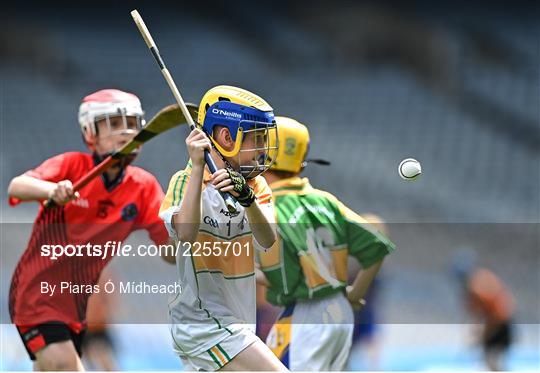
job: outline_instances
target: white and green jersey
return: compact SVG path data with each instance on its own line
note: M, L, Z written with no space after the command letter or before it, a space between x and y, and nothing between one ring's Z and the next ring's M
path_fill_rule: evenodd
M245 329L255 330L256 305L255 296L255 267L254 251L263 249L255 240L244 208L238 204L236 213L229 213L220 194L212 185L210 173L205 170L202 187L201 220L196 240L192 245L185 245L178 250L176 260L181 291L169 305L169 312L175 349L180 356L195 356L210 351L214 357L233 356L231 350L220 353L218 344L228 337L238 333ZM185 169L178 172L171 178L168 190L160 210L160 214L170 235L177 243L178 239L172 220L174 215L179 213L186 188L190 178L192 167L190 162ZM259 206L270 214L274 213L271 192L264 178L258 176L248 182L256 195Z
M348 208L330 193L315 189L309 183L307 178L294 177L271 184L278 225L279 236L275 247L267 252L257 253L261 269L270 283L267 293L267 300L274 305L288 305L300 299L310 299L322 297L341 291L347 284L347 264L349 255L355 257L364 269L379 261L395 249L394 244L383 234L371 228L365 220Z

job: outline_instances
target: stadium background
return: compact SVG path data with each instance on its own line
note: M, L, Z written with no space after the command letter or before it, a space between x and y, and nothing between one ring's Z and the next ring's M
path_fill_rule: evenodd
M262 2L237 1L208 3L188 2L141 2L138 6L186 100L197 103L206 90L221 83L244 87L266 98L279 114L294 117L309 126L312 138L310 156L331 160L332 167L311 166L305 173L315 186L332 192L357 212L376 212L389 223L390 235L399 246L382 271L382 292L378 304L381 368L396 370L445 368L458 370L481 368L480 351L468 342L466 318L451 271L452 256L459 247L475 248L481 263L493 269L510 286L517 301L518 340L510 352L509 368L539 369L540 267L538 224L540 216L540 112L540 19L537 4L525 1L456 2L382 1L282 1ZM81 97L100 88L115 87L134 92L140 96L148 118L174 100L129 15L137 3L95 1L84 6L74 3L46 4L36 1L3 5L0 14L0 189L6 191L10 179L56 153L84 149L75 117ZM180 363L172 353L167 329L165 304L125 299L114 328L120 369L179 369ZM2 238L0 274L1 348L0 370L27 370L30 366L7 315L7 292L12 271L24 247L37 208L34 203L10 209L4 191L1 204ZM185 127L159 137L146 145L136 163L153 172L165 189L171 174L186 164ZM126 278L174 279L174 269L153 258L130 265L120 262L113 264L116 275ZM411 156L422 162L424 175L415 183L402 182L397 175L398 161ZM362 351L354 351L349 368L365 368Z

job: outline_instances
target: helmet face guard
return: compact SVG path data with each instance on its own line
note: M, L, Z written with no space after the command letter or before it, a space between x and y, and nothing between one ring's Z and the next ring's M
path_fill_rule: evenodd
M109 137L119 135L135 135L141 130L145 123L142 115L136 114L128 114L124 112L118 114L106 114L94 117L94 125L96 136L99 136L98 122L105 120L108 130L108 135L103 137ZM112 125L113 120L117 118L120 119L122 123L120 127ZM135 118L135 126L130 125L127 118Z
M218 101L207 109L205 118L202 127L209 137L217 150L223 157L236 158L240 173L246 178L253 178L270 168L276 157L278 148L277 131L273 112L260 110L255 108L226 101ZM227 127L234 142L233 150L227 150L214 140L212 135L215 126ZM250 164L241 164L247 158L251 158ZM249 145L242 147L243 144Z
M142 115L132 114L131 115L122 113L123 114L105 114L100 116L96 116L94 124L96 138L106 139L115 136L121 136L125 135L134 137L145 125L145 121ZM116 164L122 168L123 168L132 163L138 155L140 151L140 146L134 149L128 156L123 157L121 161ZM104 119L108 129L108 133L104 136L100 136L98 123ZM114 154L114 152L121 149L114 149L114 151L105 154L101 154L100 157L106 158L106 156ZM128 118L134 118L135 122L134 126L128 122ZM117 119L121 121L121 125L119 127L116 123Z
M275 123L250 122L251 129L243 131L243 142L249 142L253 144L248 148L241 148L237 155L237 162L239 165L239 172L247 179L254 178L269 169L276 159L278 148L277 128ZM252 164L246 165L242 163L242 158L249 158L250 154L252 157Z

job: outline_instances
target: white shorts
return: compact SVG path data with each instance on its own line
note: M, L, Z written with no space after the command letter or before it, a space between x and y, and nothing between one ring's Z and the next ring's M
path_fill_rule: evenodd
M339 371L345 368L351 347L354 324L354 317L352 309L348 301L342 293L337 293L325 298L299 301L295 304L286 308L273 326L267 338L267 345L290 370L311 371Z
M220 369L233 359L238 354L257 340L261 340L248 328L233 330L233 334L228 336L204 352L194 356L179 355L186 371L215 371Z

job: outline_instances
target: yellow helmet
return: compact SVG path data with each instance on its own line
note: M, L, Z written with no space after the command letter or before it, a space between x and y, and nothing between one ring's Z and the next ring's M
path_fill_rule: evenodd
M222 156L230 158L236 156L240 157L240 152L258 153L257 160L250 165L240 165L240 172L247 178L253 177L267 170L275 158L275 152L277 151L276 126L272 107L262 98L246 90L232 86L220 85L207 91L200 102L198 114L198 123ZM232 150L226 150L213 138L214 126L225 126L229 131L234 144ZM256 133L255 144L252 149L241 150L243 139L250 132ZM270 147L270 142L274 143Z
M207 109L218 101L227 101L245 106L250 107L266 112L274 110L265 100L249 91L236 87L224 85L220 85L212 88L206 92L200 102L198 114L198 123L202 126L205 120Z
M277 116L275 118L277 126L277 136L280 142L276 158L270 169L273 170L284 171L296 173L300 172L304 165L305 158L308 151L310 138L308 130L306 126L293 119L287 117ZM270 146L274 145L270 142Z

